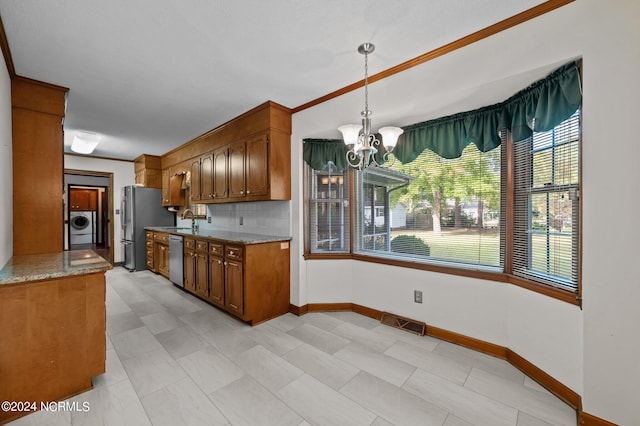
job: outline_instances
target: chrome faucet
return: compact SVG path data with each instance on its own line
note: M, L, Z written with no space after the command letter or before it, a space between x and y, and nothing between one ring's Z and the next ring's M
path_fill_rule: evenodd
M197 232L199 228L195 218L195 215L192 210L188 209L185 209L182 215L182 220L187 219L187 215L189 214L192 221L191 227L193 232Z

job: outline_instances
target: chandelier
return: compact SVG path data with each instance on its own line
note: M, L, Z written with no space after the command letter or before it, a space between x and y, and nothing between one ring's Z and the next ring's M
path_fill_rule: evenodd
M364 62L365 76L364 80L365 96L365 104L364 109L361 113L362 119L362 124L349 124L341 126L337 129L342 133L345 145L349 148L346 155L347 161L351 167L362 170L370 166L380 166L381 164L376 161L375 155L382 145L386 151L383 157L383 161L387 161L389 155L395 147L398 138L403 132L402 128L390 126L380 128L378 132L381 136L384 143L371 131L371 118L372 112L368 107L368 55L376 49L373 43L363 43L358 48L358 52L365 56Z

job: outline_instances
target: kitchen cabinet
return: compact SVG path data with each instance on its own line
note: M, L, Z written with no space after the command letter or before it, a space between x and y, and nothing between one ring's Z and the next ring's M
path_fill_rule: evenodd
M93 189L77 189L71 188L69 191L69 209L72 211L82 211L97 210L97 205L98 191Z
M223 200L228 198L228 183L229 179L228 164L228 153L229 151L227 146L214 150L213 155L213 198L217 200Z
M169 261L170 257L169 242L169 235L165 233L159 233L155 232L154 235L154 252L153 256L154 262L154 266L153 270L160 274L166 278L169 278Z
M253 201L291 200L291 110L269 101L250 111L186 143L162 157L163 165L171 166L192 161L192 193L196 193L198 203L223 203ZM194 183L194 179L199 179L196 192Z
M11 149L3 149L3 155L12 155L12 175L13 189L12 193L13 201L9 205L13 205L13 255L48 253L63 251L63 147L63 135L62 122L64 117L66 88L16 76L11 81L11 114L5 114L11 121Z
M225 282L225 270L223 252L223 245L221 244L211 242L209 245L209 296L208 300L220 307L224 308Z
M237 198L245 198L245 161L246 141L240 141L230 145L228 149L228 171L229 199L236 201Z
M196 240L195 265L195 286L194 290L196 295L205 299L209 296L208 273L208 242L206 241Z
M194 294L195 292L195 240L185 238L183 243L184 245L184 259L183 263L184 271L184 289Z
M207 238L185 238L184 243L185 290L203 299L248 323L254 325L288 312L289 306L289 241L283 241L249 244L238 244Z
M154 235L152 231L147 231L146 234L146 265L148 269L154 272L158 272L155 267L154 258Z
M242 251L241 247L231 246L225 246L225 306L228 311L242 318L244 311L244 283L243 274Z
M161 157L147 154L142 154L134 160L135 183L142 186L154 188L162 188L162 178Z
M185 191L183 188L183 180L185 177L185 172L173 173L171 169L167 168L162 171L162 205L167 207L172 206L185 206Z

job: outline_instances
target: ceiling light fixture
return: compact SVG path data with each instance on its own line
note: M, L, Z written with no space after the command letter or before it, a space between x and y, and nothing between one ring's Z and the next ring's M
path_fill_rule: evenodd
M364 109L361 113L362 119L362 124L349 124L341 126L337 129L342 133L345 145L349 147L346 158L351 167L361 170L370 166L381 166L376 160L374 154L378 153L378 147L383 146L386 150L382 160L387 161L389 155L395 147L398 137L404 132L401 128L391 126L379 128L379 132L384 142L382 146L382 142L375 134L371 133L371 121L370 117L372 112L368 107L368 55L376 49L373 43L363 43L358 48L358 52L364 55L365 73L364 83L365 93L365 105Z
M100 135L90 132L78 131L74 137L70 148L72 151L81 154L91 154L98 144L100 140Z

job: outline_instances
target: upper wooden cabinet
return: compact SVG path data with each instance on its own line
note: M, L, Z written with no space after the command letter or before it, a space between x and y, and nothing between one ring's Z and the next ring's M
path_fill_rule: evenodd
M97 205L98 191L94 189L76 189L72 188L69 192L69 209L73 211L82 211L97 210Z
M162 188L162 178L161 157L147 154L142 154L134 160L135 182L139 185L154 188Z
M287 108L269 101L214 129L162 156L162 164L163 170L185 162L190 164L190 174L191 200L200 203L218 203L248 201L291 200L291 149L290 145L291 125L291 111Z
M178 171L177 173L171 169L166 169L162 171L162 206L181 206L185 205L185 191L183 187L183 181L186 175L186 172Z
M11 81L12 130L12 147L9 151L12 156L13 190L13 255L59 252L63 250L63 137L62 120L64 116L66 88L15 76Z

